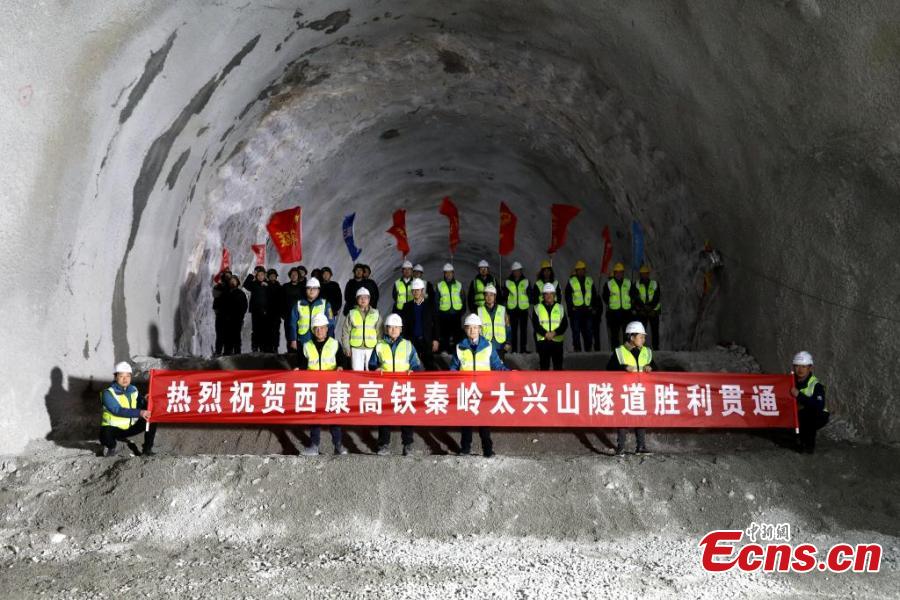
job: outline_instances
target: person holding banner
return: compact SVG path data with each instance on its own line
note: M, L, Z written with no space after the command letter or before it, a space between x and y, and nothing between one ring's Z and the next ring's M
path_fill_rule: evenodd
M498 284L490 271L490 264L485 260L481 260L478 264L478 274L475 279L471 282L468 292L468 304L470 313L476 313L478 309L484 304L484 289L488 284L492 285L496 288Z
M624 264L620 262L614 265L612 277L608 279L603 289L602 296L607 308L606 313L610 347L612 352L623 343L622 333L625 326L632 318L632 297L631 280L624 278Z
M565 293L567 310L571 320L574 352L590 351L592 347L591 306L595 294L593 280L590 276L586 276L586 264L582 259L575 263L574 273L570 278Z
M342 371L346 365L346 361L338 343L329 333L331 321L324 313L316 313L311 321L312 336L301 346L299 370L336 371ZM320 454L319 450L321 434L321 427L313 424L310 428L310 445L304 448L302 452L303 456L316 456ZM342 446L342 427L331 425L330 430L335 455L345 455L349 452Z
M394 304L394 312L399 313L403 308L406 303L412 301L412 295L411 284L413 280L412 276L413 264L407 260L401 264L401 277L395 281L392 290L392 296Z
M632 321L625 327L625 342L614 350L605 369L612 371L643 372L652 372L655 368L651 349L645 345L646 339L646 332L642 323L638 321ZM645 428L635 428L636 442L636 454L649 454L645 441ZM620 457L625 455L624 447L627 432L627 428L618 428L617 433L617 440L615 455Z
M413 344L426 370L433 371L435 367L433 356L439 349L440 330L434 298L425 298L425 282L419 279L414 279L409 286L412 292L412 300L404 305L403 310L399 313L405 326L407 337Z
M812 355L808 352L802 351L793 356L793 367L794 383L790 393L797 400L799 432L797 440L798 452L803 453L813 454L815 449L816 433L829 422L830 415L826 405L825 396L825 387L812 372L814 363Z
M540 264L540 268L536 277L536 280L532 289L532 304L536 305L541 302L543 295L543 289L547 283L552 283L554 288L556 297L561 298L560 294L561 290L550 261L545 259Z
M510 348L512 352L527 353L528 325L528 317L531 306L531 293L529 280L523 276L523 266L517 261L511 265L511 273L506 282L505 297L500 301L505 304L510 324Z
M132 366L126 362L120 362L114 366L114 382L101 393L102 415L99 439L102 446L102 455L109 457L117 455L117 441L123 441L139 433L144 433L143 449L139 454L143 456L152 456L156 430L156 424L146 425L150 417L146 397L140 397L137 389L132 383ZM132 443L126 441L127 445L137 451Z
M542 291L542 301L535 305L532 317L532 323L536 338L536 344L541 372L549 370L551 362L555 371L562 370L564 345L564 334L568 326L568 320L561 304L556 301L556 288L553 283L548 282L544 284Z
M482 334L491 344L502 360L511 346L507 343L510 332L509 318L505 307L497 303L497 289L490 284L484 288L484 305L478 309L478 315L482 323Z
M423 367L413 344L401 337L403 322L400 316L396 314L391 314L384 320L385 334L382 340L378 342L369 360L368 367L370 371L376 371L394 373L409 373L413 371L422 371ZM390 455L390 446L391 430L389 426L380 426L378 430L377 453L380 457ZM402 455L407 456L412 453L413 435L413 428L404 425L401 429Z
M370 294L367 288L361 286L356 293L356 305L343 321L341 337L341 344L344 350L345 356L351 359L352 371L365 371L375 347L379 340L379 333L382 329L382 320L378 310L370 307Z
M443 278L436 286L438 302L438 316L440 335L439 341L440 347L448 351L456 345L462 339L461 315L464 308L463 287L461 283L455 279L455 272L452 264L448 263L443 266Z
M334 326L333 313L327 301L319 297L320 289L320 282L312 276L307 282L306 297L293 307L291 315L291 322L296 325L290 329L289 346L294 349L300 350L307 341L312 338L311 323L314 317L319 314L324 315L328 321L328 335L333 337Z
M503 362L490 342L481 335L482 325L481 318L476 314L469 314L464 321L464 328L466 336L456 347L449 367L451 371L475 372L482 371L508 371L509 369ZM489 458L494 455L490 429L486 427L479 427L479 435L481 440L483 457ZM460 455L470 455L473 432L473 427L463 427L461 431L460 448Z

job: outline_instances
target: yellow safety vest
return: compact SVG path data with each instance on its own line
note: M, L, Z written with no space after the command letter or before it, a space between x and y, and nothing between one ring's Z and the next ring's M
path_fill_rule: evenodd
M349 314L351 328L349 341L351 348L374 348L378 340L378 334L376 326L379 316L378 310L370 307L364 319L361 311L357 308L353 308Z
M402 278L395 281L395 287L397 291L396 310L401 311L405 303L411 301L412 299L411 281L407 284Z
M577 307L586 306L590 306L592 298L593 284L593 280L590 276L585 277L585 286L586 290L582 290L581 284L576 277L572 276L569 281L570 288L572 289L572 298L573 306Z
M816 384L820 383L815 375L810 375L806 385L800 392L807 397L812 398ZM828 413L827 405L823 407L823 411ZM798 406L798 409L802 409L802 406Z
M535 305L535 311L538 317L539 322L546 331L555 331L561 323L563 314L562 306L557 302L552 307L549 314L546 306L542 303ZM557 335L552 340L556 342L561 342L565 339L563 335ZM537 341L543 341L545 337L536 334Z
M462 287L461 282L453 281L452 285L448 285L446 280L441 280L437 286L440 298L439 307L439 312L447 312L451 310L459 311L463 310Z
M646 305L655 294L658 286L657 281L653 280L649 280L649 285L645 285L643 282L639 281L636 284L641 301ZM658 303L654 310L658 313L661 309L661 303Z
M298 313L297 332L299 336L303 336L310 331L310 325L313 317L318 314L325 314L326 301L317 298L311 305L305 300L298 301L297 305Z
M401 338L393 349L391 344L383 340L376 345L375 352L378 358L381 370L388 372L406 372L410 370L410 366L409 357L411 353L412 346L411 342Z
M117 416L107 410L105 404L102 403L102 392L101 395L101 404L103 408L101 426L109 426L125 430L129 428L135 423L136 419L132 418ZM135 389L130 395L122 394L117 394L111 385L108 390L118 403L120 407L127 409L137 409L137 404L138 393Z
M473 281L475 289L474 299L476 307L480 307L484 305L484 288L488 285L481 280L482 279L477 278Z
M456 353L460 363L460 371L491 371L491 366L490 361L492 352L492 348L489 344L485 349L473 353L471 349L461 349L458 344L456 348Z
M514 310L518 308L520 310L527 310L530 306L530 299L528 293L529 281L524 277L517 282L510 280L505 281L508 292L507 304L506 307L510 310Z
M616 349L616 356L619 363L624 366L631 366L636 368L641 371L652 362L652 352L650 348L646 346L642 346L637 360L628 348L624 344Z
M608 304L610 310L631 310L631 305L630 290L631 282L624 278L620 286L615 279L611 279L606 283L610 293Z
M495 341L502 346L506 341L506 310L503 306L495 304L495 309L493 319L491 318L487 308L483 306L478 309L478 313L482 321L482 335L489 341Z
M307 370L332 371L337 370L337 353L340 347L334 338L329 337L326 341L322 349L322 354L320 355L315 345L313 340L307 341L303 347L304 356L307 358L308 364Z

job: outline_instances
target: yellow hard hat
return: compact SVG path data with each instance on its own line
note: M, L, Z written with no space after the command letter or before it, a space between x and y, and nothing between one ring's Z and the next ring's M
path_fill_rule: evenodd
M542 269L547 268L551 268L551 264L550 261L545 259L540 264L540 268Z
M586 269L587 265L586 264L583 260L578 260L575 264L574 268L575 270L582 269Z
M642 265L639 271L642 274L648 274L652 271L648 265L644 264L645 265Z
M623 263L619 262L615 264L613 268L613 272L624 272L625 268Z

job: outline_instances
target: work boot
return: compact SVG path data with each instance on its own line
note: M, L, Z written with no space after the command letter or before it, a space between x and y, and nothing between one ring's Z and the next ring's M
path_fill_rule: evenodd
M486 458L490 458L496 455L493 450L494 449L488 449L483 452L483 457Z
M390 450L389 446L385 445L381 446L380 445L375 453L379 456L389 456L390 454Z
M402 455L405 456L409 456L413 454L412 445L413 444L404 444L402 450Z
M625 455L625 449L620 447L615 449L614 455L617 457L624 457Z
M150 447L148 447L144 446L141 452L141 456L148 457L156 456L156 452Z
M468 448L461 448L458 454L460 456L470 456L472 452L470 447Z
M115 447L104 447L102 451L102 456L107 457L114 457L117 453L117 448Z
M334 452L335 455L346 455L348 454L348 450L344 447L342 445L340 446L335 447Z
M641 455L648 455L653 453L644 446L636 448L636 454Z
M319 447L316 445L311 445L303 448L302 455L305 456L319 456Z
M125 443L128 448L132 454L132 456L140 456L141 454L140 450L139 449L135 443L130 441L126 441Z

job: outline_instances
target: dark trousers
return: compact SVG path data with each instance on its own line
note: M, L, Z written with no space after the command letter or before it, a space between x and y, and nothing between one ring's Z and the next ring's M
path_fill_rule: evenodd
M817 431L829 423L830 414L828 412L815 410L810 408L803 408L798 411L799 437L798 439L801 450L805 450L810 453L814 451Z
M138 419L132 426L127 429L122 429L110 426L101 426L99 436L99 441L104 447L112 449L115 448L118 441L124 441L128 438L140 433L144 433L144 442L143 447L144 451L151 450L154 443L157 424L150 424L149 429L146 428L146 421L143 419Z
M461 429L460 454L467 454L471 452L471 447L473 436L473 427L463 427ZM490 429L487 427L479 427L478 429L484 455L489 455L493 454L493 446Z
M378 429L378 437L377 444L379 448L389 446L391 439L391 428L388 426L380 426ZM400 428L401 430L401 441L404 446L413 444L413 428L408 426L404 426Z
M645 428L636 428L634 429L636 440L636 446L639 450L645 448ZM619 428L617 431L617 450L624 450L626 438L627 430L626 428Z
M513 309L508 311L511 329L510 343L512 352L518 352L522 353L527 351L529 312L528 310Z
M269 321L266 342L266 351L274 353L277 353L280 342L281 318L279 314L275 314L269 313L268 317Z
M452 354L454 346L459 343L463 336L460 321L460 314L456 312L448 312L438 312L438 318L440 326L440 335L439 344L441 350Z
M228 321L225 325L225 338L223 352L226 355L241 354L243 318L239 321Z
M266 346L269 335L269 322L267 315L264 311L251 312L251 352L263 351Z
M225 317L217 313L215 316L215 346L214 355L223 355L225 346L227 333L227 323Z
M433 357L432 346L432 341L423 338L412 340L413 345L423 366L424 370L429 371L434 371L436 368Z
M602 311L592 311L591 322L591 330L592 334L593 350L597 352L601 351L601 331Z
M610 348L611 352L624 343L624 330L631 316L629 311L619 310L617 311L607 311L607 325L609 337Z
M557 371L562 370L563 356L563 342L559 342L542 340L536 342L537 351L539 356L539 369L542 371L550 370L551 361L553 366L553 370Z
M333 445L335 449L340 448L342 444L342 428L339 426L331 426L329 427ZM320 445L321 437L321 426L311 426L310 431L310 439L311 445L317 447Z
M659 350L659 314L655 313L654 315L647 317L642 317L641 321L650 334L648 338L647 345L654 350Z
M582 349L590 351L592 346L591 313L589 307L577 307L570 314L570 323L572 327L573 340L574 350L581 353Z

